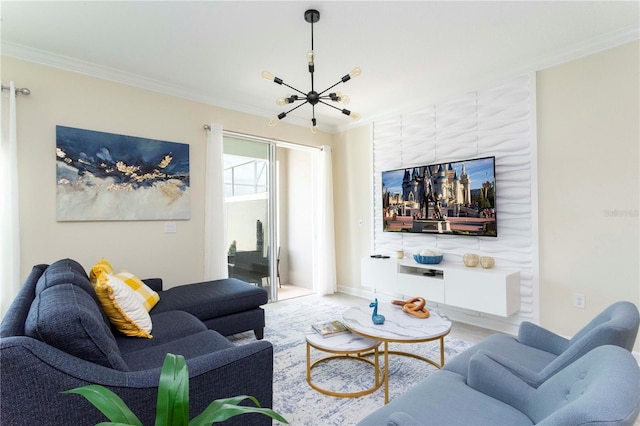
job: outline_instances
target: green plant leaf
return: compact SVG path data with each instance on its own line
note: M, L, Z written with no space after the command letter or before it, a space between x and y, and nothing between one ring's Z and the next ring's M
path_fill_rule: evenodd
M102 422L95 425L96 426L133 426L133 425L125 423L109 422Z
M98 385L89 385L61 392L67 394L79 394L84 397L100 411L112 422L119 424L142 426L142 423L120 398L114 393L105 387Z
M215 422L221 422L235 416L247 413L259 413L268 416L285 424L288 424L288 421L271 409L261 407L258 401L255 397L244 395L234 397L215 400L199 415L189 422L189 426L208 426ZM257 407L247 406L241 406L237 404L247 399L249 399L255 403Z
M188 370L185 359L182 355L167 354L164 361L159 382L158 395L156 411L156 426L184 426L188 425L189 417L189 381Z

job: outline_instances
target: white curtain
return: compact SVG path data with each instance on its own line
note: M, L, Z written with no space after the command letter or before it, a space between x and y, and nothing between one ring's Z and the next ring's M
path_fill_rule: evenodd
M18 169L16 117L16 95L14 82L9 82L9 90L2 90L0 105L0 128L1 140L0 163L0 213L1 217L0 252L0 298L1 302L0 315L3 317L18 291L21 285L20 276L20 237L18 195Z
M228 274L226 244L226 217L224 202L224 193L223 130L221 124L211 123L206 149L205 196L204 252L204 280L211 280L227 278Z
M315 202L316 208L315 234L316 238L314 250L315 257L314 270L317 294L322 295L334 294L337 290L336 279L335 247L333 203L332 169L331 150L330 146L324 146L315 154L318 173L316 174L317 184L316 198Z

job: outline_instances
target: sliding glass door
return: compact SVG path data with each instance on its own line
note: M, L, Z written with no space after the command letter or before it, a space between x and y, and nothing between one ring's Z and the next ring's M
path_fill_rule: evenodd
M224 155L224 183L227 224L227 239L229 276L266 288L272 300L277 300L277 289L271 284L275 281L272 273L273 253L277 253L277 244L274 237L274 211L272 199L273 177L273 164L270 144L260 141L229 136L225 136L223 149Z

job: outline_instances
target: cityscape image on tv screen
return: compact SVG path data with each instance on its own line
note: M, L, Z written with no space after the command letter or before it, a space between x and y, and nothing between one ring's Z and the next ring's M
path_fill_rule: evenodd
M497 237L495 170L495 156L460 161L426 165L382 172L383 222L383 230L390 232L424 233Z

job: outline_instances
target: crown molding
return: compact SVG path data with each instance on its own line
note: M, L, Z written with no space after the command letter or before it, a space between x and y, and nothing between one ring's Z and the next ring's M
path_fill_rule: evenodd
M198 102L230 110L266 118L270 117L273 112L250 105L212 97L195 90L180 86L170 84L143 76L81 60L2 40L0 51L2 55L111 81L147 90ZM495 73L494 78L483 78L484 82L504 78L505 74L512 75L518 75L528 72L537 71L574 60L630 42L640 39L640 29L636 26L631 26L609 34L578 43L561 50L535 58L525 64ZM358 122L341 125L333 125L324 123L322 131L329 133L338 133L374 120L374 117L368 117ZM308 120L291 116L286 120L291 124L308 128ZM390 115L388 111L375 114L378 119Z
M138 88L198 102L222 108L262 117L269 119L273 114L273 110L260 109L250 105L216 99L194 90L170 84L143 76L100 65L90 62L6 41L2 41L0 51L2 55L34 63L106 80ZM287 121L291 124L308 127L308 120L289 116ZM337 127L324 124L325 130L330 133L337 133Z

